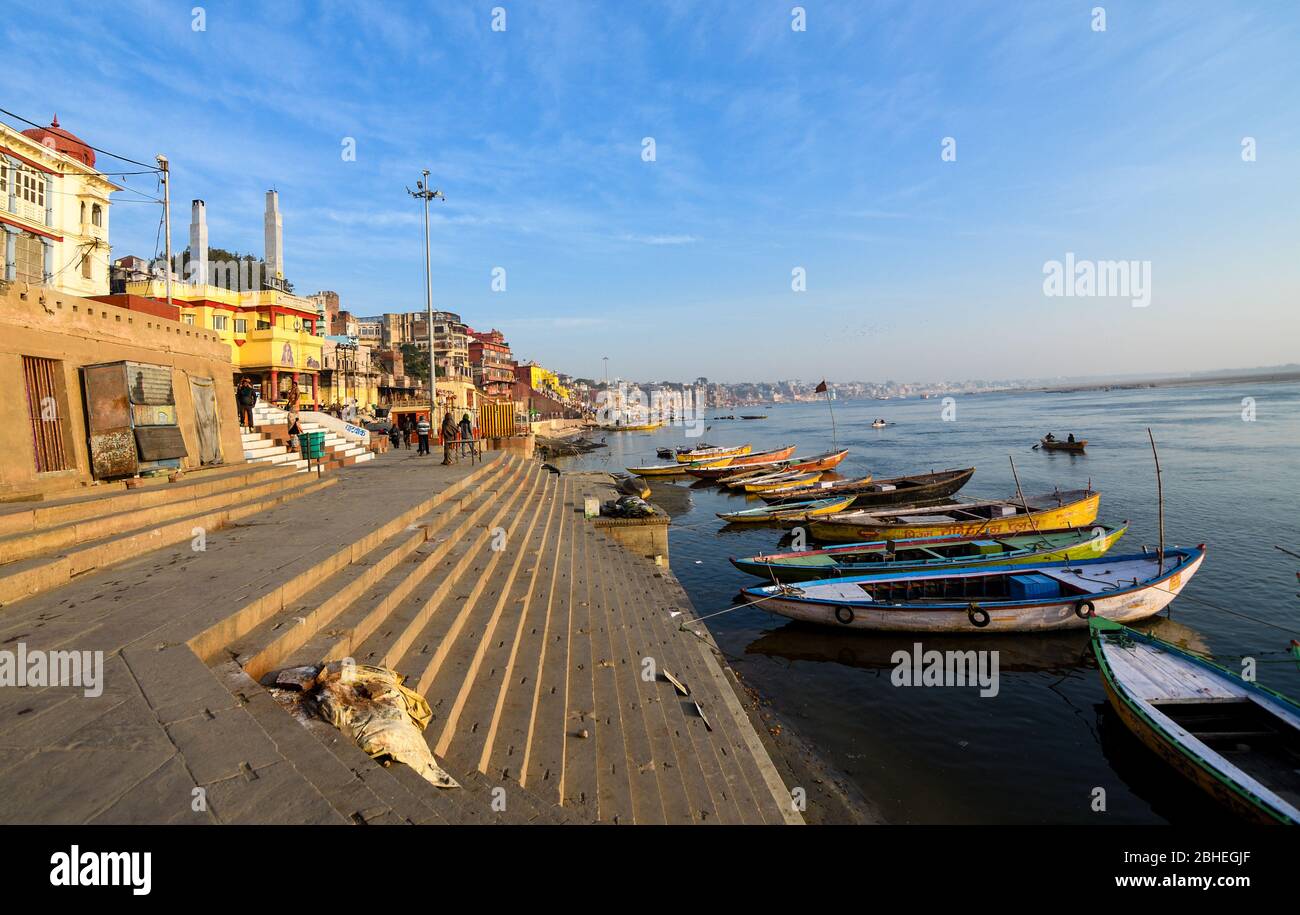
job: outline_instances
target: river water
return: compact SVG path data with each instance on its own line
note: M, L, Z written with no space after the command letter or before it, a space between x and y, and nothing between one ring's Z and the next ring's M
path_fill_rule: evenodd
M1026 494L1092 485L1102 493L1100 521L1133 524L1113 552L1134 552L1157 543L1156 480L1146 428L1155 434L1163 471L1168 545L1208 544L1208 559L1154 631L1236 667L1244 655L1257 659L1259 681L1294 696L1300 695L1300 671L1286 653L1290 638L1300 638L1299 561L1273 548L1276 543L1300 553L1300 384L1289 382L1061 393L958 396L946 421L940 399L836 402L836 442L851 449L839 475L886 477L953 467L978 468L961 496L1007 498L1015 492L1008 456L1012 456ZM1135 740L1109 710L1086 634L925 637L925 649L997 649L1001 677L997 696L982 698L976 688L895 687L891 681L893 652L910 648L919 637L859 633L795 623L748 606L706 621L735 668L770 701L776 714L858 785L890 823L1201 823L1222 821L1222 813ZM654 495L675 516L670 532L671 564L701 615L733 606L739 588L757 583L725 560L774 550L784 533L777 528L726 529L714 513L763 504L702 483L653 481ZM703 438L688 438L682 427L607 435L608 449L560 462L566 467L612 470L656 462L656 448L706 441L719 446L752 442L756 451L797 442L799 455L829 450L834 442L826 403L737 408L735 412L767 414L764 420L711 420ZM1072 432L1089 443L1086 456L1034 451L1031 446L1049 430L1061 438ZM1229 609L1288 628L1285 632L1234 614ZM1105 811L1095 810L1098 787L1104 790ZM881 430L869 427L877 416L892 423Z

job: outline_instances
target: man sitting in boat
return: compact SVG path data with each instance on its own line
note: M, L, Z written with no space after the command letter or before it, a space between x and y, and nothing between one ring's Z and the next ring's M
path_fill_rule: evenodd
M1066 440L1070 443L1074 443L1075 441L1075 437L1072 433L1068 435L1068 439Z
M1054 434L1049 432L1044 438L1044 441L1051 442L1056 441Z

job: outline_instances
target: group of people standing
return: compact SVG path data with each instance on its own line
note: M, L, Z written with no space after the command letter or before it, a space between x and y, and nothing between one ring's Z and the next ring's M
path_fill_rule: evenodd
M473 447L473 425L469 412L464 413L458 424L449 409L443 417L440 430L444 451L442 464L451 465L455 447L460 446L462 455L466 447ZM432 427L428 419L421 417L416 423L403 426L394 422L389 431L391 446L410 448L410 431L415 430L419 455L431 454L430 446ZM254 409L260 395L248 378L243 378L237 387L236 394L240 426L243 431L254 432ZM288 415L288 431L291 449L296 451L298 438L302 431L299 418L299 392L295 384L288 391L285 409ZM353 422L356 416L356 402L355 397L349 405ZM349 419L345 410L344 420Z
M447 465L451 464L455 446L460 445L462 453L467 444L473 441L473 426L469 413L464 413L458 424L449 409L444 415L440 428L444 451L442 464ZM393 447L410 447L410 429L414 429L417 440L417 454L422 455L431 453L430 446L432 427L428 419L421 416L414 426L400 426L396 423L391 427L389 435Z

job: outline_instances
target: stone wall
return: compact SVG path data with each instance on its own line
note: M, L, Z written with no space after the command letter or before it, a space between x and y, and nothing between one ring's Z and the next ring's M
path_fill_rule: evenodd
M0 282L0 387L7 395L0 399L0 498L13 499L74 488L92 481L80 371L81 366L126 360L171 367L178 421L187 451L181 469L197 469L199 454L189 376L212 378L217 396L219 436L224 464L244 462L236 411L228 347L215 333L149 314L57 292L51 288ZM22 356L56 360L59 410L68 469L38 474Z

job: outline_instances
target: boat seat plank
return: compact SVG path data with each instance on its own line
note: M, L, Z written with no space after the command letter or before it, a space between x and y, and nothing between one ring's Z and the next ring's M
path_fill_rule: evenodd
M1235 687L1228 681L1193 666L1180 664L1165 653L1137 643L1121 647L1112 643L1106 645L1106 658L1119 678L1133 694L1146 701L1156 703L1166 700L1244 699L1246 691Z
M1150 577L1156 560L1140 560L1116 561L1105 569L1090 567L1084 575L1069 567L1051 568L1041 568L1036 571L1061 583L1092 593L1097 593L1131 587L1134 579L1141 581Z

